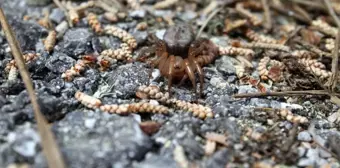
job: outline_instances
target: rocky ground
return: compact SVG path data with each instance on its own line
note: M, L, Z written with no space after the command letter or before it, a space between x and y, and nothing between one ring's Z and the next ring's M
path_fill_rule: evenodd
M240 80L245 75L240 75L236 65L243 65L237 57L227 54L218 56L214 62L203 68L205 74L203 99L199 103L212 108L213 118L199 119L187 110L180 109L169 106L169 114L150 114L140 113L125 115L113 114L85 107L74 96L77 90L99 98L103 104L119 104L141 102L136 93L139 87L148 83L149 78L148 73L150 68L145 62L115 60L105 72L96 66L87 66L82 73L69 81L61 76L85 55L92 54L98 55L105 49L118 49L123 41L118 37L98 34L90 28L87 18L81 18L72 28L68 26L66 13L49 0L0 0L0 5L4 10L24 53L40 53L37 58L27 63L43 113L49 122L68 167L113 167L117 168L130 167L142 168L177 167L306 167L339 167L340 152L337 146L340 141L337 106L330 101L329 96L293 96L234 99L233 94L258 92L262 88ZM2 30L0 36L0 160L0 167L48 167L40 146L40 139L29 98L20 76L9 80L6 67L12 59L11 52ZM209 1L181 1L174 5L161 9L153 9L156 0L144 0L137 8L132 2L119 1L123 8L111 20L104 16L105 10L98 7L86 9L85 15L89 10L97 14L101 25L114 25L131 33L139 45L132 53L134 60L144 47L151 47L152 43L149 37L154 33L160 39L170 24L191 23L196 33L215 8L208 10ZM286 74L283 81L263 80L257 69L260 60L269 49L254 49L255 55L250 61L253 66L248 72L249 76L261 82L266 91L275 91L320 89L315 79L308 74L299 78L290 77L296 81L294 86L288 82ZM236 6L230 1L215 1L226 6L227 11L221 11L213 17L201 34L220 46L228 46L231 39L246 39L242 33L225 31L225 18L247 18L232 10ZM274 31L266 34L278 39L284 33L276 31L280 25L286 24L308 26L308 24L278 13L272 9ZM183 85L172 87L173 97L189 102L196 100L189 81ZM58 29L56 43L50 52L46 51L44 41L50 29ZM158 70L154 70L151 83L160 87L162 91L167 91L167 79L161 76ZM278 114L286 109L295 116L306 117L307 122L293 122L286 118L281 118ZM52 26L45 26L39 22L47 9L50 15L46 17ZM156 131L149 134L142 126L149 121L154 121L152 126ZM250 25L256 32L264 32L263 27ZM148 23L146 29L135 28L142 22ZM331 70L329 61L323 59L326 69ZM66 22L66 29L55 28ZM262 9L253 12L262 17ZM77 5L85 1L71 1ZM325 18L329 14L320 12Z

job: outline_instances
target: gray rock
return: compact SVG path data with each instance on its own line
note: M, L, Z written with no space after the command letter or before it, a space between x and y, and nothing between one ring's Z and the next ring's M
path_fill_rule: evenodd
M225 149L220 150L213 154L213 156L206 160L204 164L205 164L204 167L219 168L224 168L229 161L230 163L230 157L229 150L225 148Z
M249 104L249 105L257 107L270 107L271 103L271 100L265 99L255 98L251 98Z
M253 86L247 85L242 85L240 86L239 86L238 90L238 94L245 93L250 93L257 92L257 89L252 87Z
M163 37L164 33L165 35L166 29L159 29L161 30L157 30L155 34L157 38L161 39L162 41Z
M62 10L58 8L54 8L51 13L49 17L50 20L58 24L62 22L65 18L65 14Z
M297 140L308 142L312 141L312 137L311 134L307 131L303 131L299 133L297 138L299 139Z
M319 147L319 154L321 158L328 158L332 157L332 154L329 152Z
M14 151L21 155L21 156L28 157L32 157L36 155L37 151L37 146L40 141L40 139L38 134L35 130L31 129L27 129L20 133L15 135L15 140L12 147Z
M197 13L197 12L190 10L186 11L182 13L180 13L179 12L178 17L182 19L182 20L188 22L186 21L190 21L192 20L198 16Z
M132 33L132 34L135 38L137 42L138 45L140 45L144 43L147 39L148 35L147 31L138 31L136 28Z
M143 161L139 163L134 164L133 168L159 168L163 167L172 168L177 168L180 166L177 166L176 162L172 157L168 157L160 155L150 155L152 156L148 157Z
M304 147L298 147L298 153L299 157L303 157L306 153L307 149Z
M215 63L216 66L218 71L224 75L228 76L231 75L235 75L236 71L233 65L235 64L236 60L234 58L230 57L222 56L222 57L216 60Z
M78 56L82 54L92 53L93 51L92 46L92 42L93 34L89 29L85 28L73 28L75 29L71 29L67 30L63 38L63 41L61 45L62 49L60 50L67 54L71 56Z
M131 12L129 12L129 16L133 18L140 19L140 18L144 18L146 14L146 11L142 9L138 10L135 10Z
M35 156L41 151L40 144L40 138L38 133L35 128L33 128L32 124L28 123L24 124L26 125L18 126L15 130L15 131L9 133L6 137L6 143L1 143L0 146L0 167L6 167L9 163L18 162L32 163L34 159Z
M67 70L71 68L76 62L74 59L63 53L59 52L54 52L54 54L49 58L48 59L45 65L50 71L56 73L60 74L65 72Z
M139 126L137 121L134 120L132 116L126 116L122 117L117 115L111 115L107 113L88 111L85 112L79 111L69 113L62 121L53 124L53 128L54 132L66 159L68 167L82 167L86 168L99 167L131 167L130 164L134 161L140 161L145 155L148 152L152 149L154 143L150 138L143 133ZM88 119L95 119L96 123L89 128Z
M100 78L99 71L95 69L89 69L84 72L84 77L78 77L74 78L73 82L75 86L78 90L86 92L86 93L91 95L97 90L99 83Z
M147 83L149 77L148 76L148 69L145 68L142 63L136 63L132 64L129 64L123 65L119 67L114 71L111 74L107 80L107 82L109 86L113 86L113 96L120 98L124 98L125 99L134 96L136 91L139 86L144 85Z
M15 32L15 34L23 51L30 50L35 50L36 43L39 42L39 39L46 36L48 31L36 23L29 22L27 21L23 21L20 19L10 19L9 22L13 29L13 32Z
M8 103L8 101L4 96L0 94L0 107L2 107L4 105Z
M116 37L112 36L106 37L108 36L101 36L103 37L99 37L99 41L101 45L102 45L104 49L112 49L114 50L119 48L121 43L120 39Z

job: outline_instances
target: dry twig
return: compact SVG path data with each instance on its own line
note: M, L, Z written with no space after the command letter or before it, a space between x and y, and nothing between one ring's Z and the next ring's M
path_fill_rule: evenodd
M232 96L235 98L247 98L260 97L277 96L298 96L315 95L330 95L330 93L324 90L305 90L303 91L293 91L275 92L269 92L261 93L263 92L251 93L246 93L236 94ZM333 93L333 95L340 96L340 94L337 94Z
M332 55L333 56L332 61L332 76L330 80L331 91L332 90L333 92L335 88L337 83L338 77L338 71L339 49L340 31L340 21L333 9L331 4L330 4L329 0L324 0L324 2L328 10L329 14L330 14L337 25L338 27L337 31L335 44L334 49Z
M263 6L264 14L264 19L265 17L263 25L267 30L271 30L272 28L272 22L270 9L268 5L268 0L261 0L262 6Z

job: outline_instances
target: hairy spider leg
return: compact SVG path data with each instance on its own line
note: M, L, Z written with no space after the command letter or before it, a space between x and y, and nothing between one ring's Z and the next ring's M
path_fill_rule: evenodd
M173 74L175 62L175 56L173 55L171 55L169 59L170 59L170 62L168 72L168 89L169 95L171 98L171 90L172 84Z
M203 87L204 83L204 74L202 69L198 62L195 60L193 60L194 64L199 76L200 84L199 98L203 97L202 96L204 85Z

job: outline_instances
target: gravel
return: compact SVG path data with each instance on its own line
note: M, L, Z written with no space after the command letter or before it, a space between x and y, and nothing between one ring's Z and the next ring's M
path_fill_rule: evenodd
M160 87L162 91L167 92L168 80L161 75L158 69L152 72L153 78L149 79L150 66L138 61L129 62L115 61L106 72L99 70L98 65L87 65L82 72L71 81L65 81L60 75L76 64L84 55L99 56L100 52L106 49L118 49L123 41L117 37L96 34L90 29L86 18L82 18L79 23L69 28L67 25L65 13L60 9L54 8L51 0L16 0L10 1L0 0L20 44L23 53L36 52L42 55L35 60L27 63L42 112L48 121L68 167L79 168L108 167L123 168L127 167L142 168L168 167L173 168L181 167L178 158L180 154L184 162L199 167L253 167L255 162L273 166L278 165L308 167L340 167L335 161L333 154L340 156L340 151L337 146L340 139L340 134L335 112L339 109L330 102L311 97L287 101L289 97L268 97L241 99L235 99L232 95L238 93L248 93L259 92L257 87L239 82L234 65L241 64L234 57L222 56L213 63L203 67L204 75L204 97L197 101L212 108L215 118L202 120L195 117L189 112L175 108L171 105L166 105L170 109L169 114L132 114L123 116L106 113L100 110L90 110L79 103L74 97L77 90L100 98L103 104L122 104L142 101L136 98L137 88L150 82ZM14 81L7 81L8 73L4 71L7 63L13 59L3 33L0 34L0 167L6 167L11 164L27 164L32 167L41 168L48 167L43 153L32 106L20 76ZM137 59L140 48L154 45L150 33L162 40L169 20L160 20L164 16L173 16L173 21L177 24L182 22L195 23L197 31L205 19L195 12L195 8L201 9L205 4L201 2L193 2L194 6L186 6L177 7L175 12L167 9L157 10L146 8L131 10L124 16L120 13L117 22L102 21L121 28L132 34L139 45L132 55ZM49 30L39 25L34 18L42 18L42 9L50 9L49 19L59 32L56 45L51 53L44 51L44 40ZM233 37L242 38L237 31L221 37L215 36L220 30L220 23L214 17L208 29L212 42L225 47ZM302 115L309 119L310 123L298 125L297 132L293 132L295 125L274 113L264 112L268 109L284 109L290 109L294 115ZM183 85L175 85L171 88L173 98L190 102L196 102L191 82L187 80ZM206 151L207 133L216 133L226 138L227 147L217 142L215 152L209 156ZM140 122L151 121L161 124L159 130L151 135L144 133L140 127ZM146 31L137 30L136 25L144 20L148 26ZM261 80L266 88L273 88L276 84ZM155 0L146 0L143 5L154 4ZM255 72L249 75L257 79L260 75ZM290 143L289 138L294 140L288 150L284 148ZM23 20L24 15L32 16L31 19ZM258 58L254 57L253 64L257 64ZM183 153L178 154L178 149L183 149ZM90 12L100 12L93 8ZM317 141L322 148L313 143ZM207 36L204 30L201 36ZM262 51L255 51L257 56ZM254 111L254 107L262 109ZM101 22L103 16L99 15ZM162 102L152 101L157 104Z

